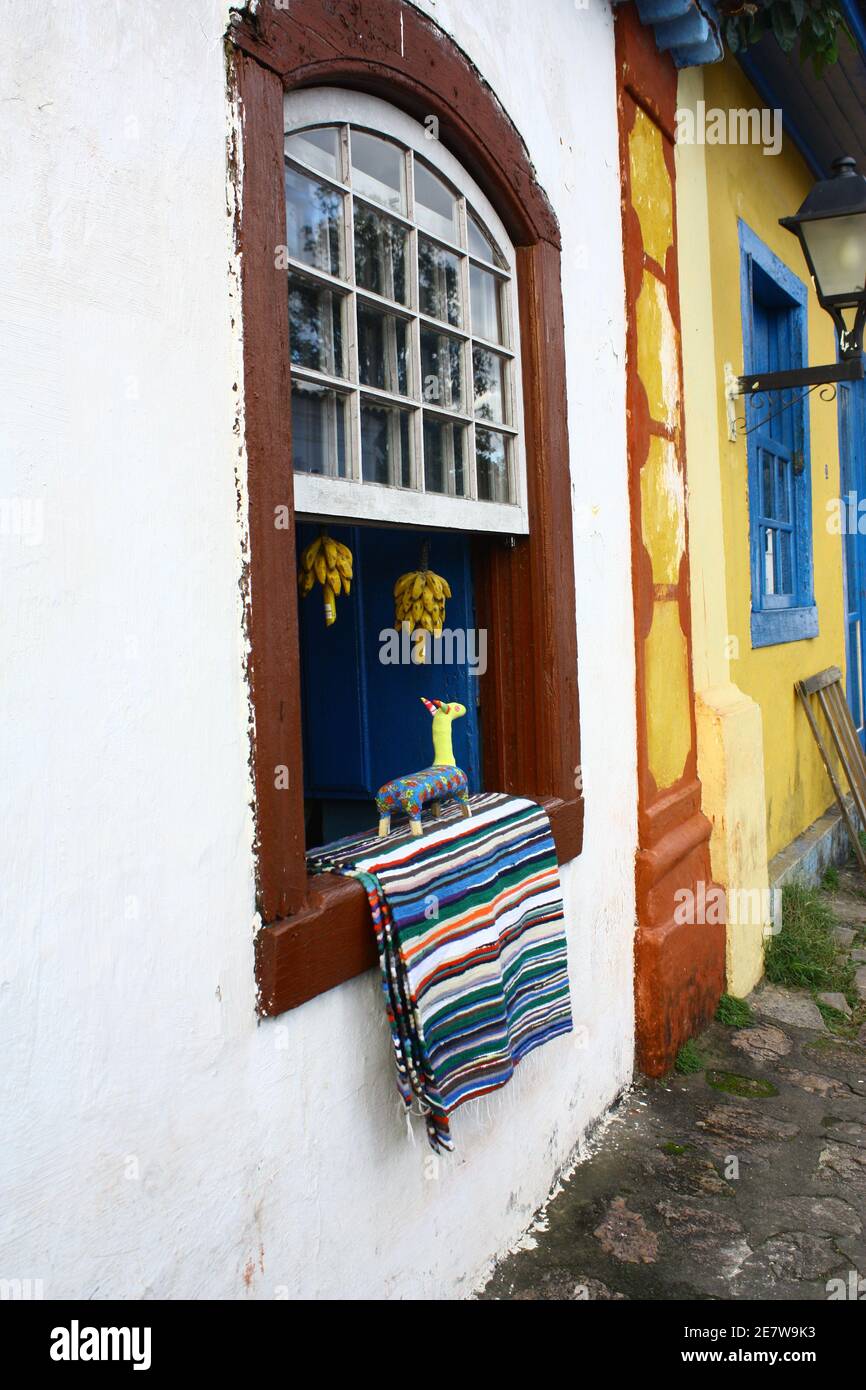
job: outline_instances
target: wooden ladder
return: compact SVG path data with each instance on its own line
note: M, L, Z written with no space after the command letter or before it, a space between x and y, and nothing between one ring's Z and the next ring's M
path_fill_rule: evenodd
M828 747L816 719L810 696L816 696L830 730L835 748L849 784L861 826L866 830L866 761L842 687L842 675L839 667L830 667L814 676L796 683L796 688L826 768L857 859L866 877L866 853L862 845Z

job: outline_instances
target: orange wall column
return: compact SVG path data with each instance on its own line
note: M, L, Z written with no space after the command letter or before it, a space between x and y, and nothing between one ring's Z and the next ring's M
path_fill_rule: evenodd
M627 396L630 500L637 685L638 815L636 973L636 1040L638 1065L647 1075L661 1075L671 1068L681 1044L711 1019L725 981L725 927L711 880L708 821L701 811L701 789L698 781L692 667L686 503L686 476L676 239L674 140L677 80L672 61L656 49L651 30L642 28L633 4L616 10L617 60L627 318Z

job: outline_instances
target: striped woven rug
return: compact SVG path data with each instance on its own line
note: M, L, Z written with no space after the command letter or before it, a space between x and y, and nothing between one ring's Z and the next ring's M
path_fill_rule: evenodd
M357 877L365 886L373 917L400 1092L407 1107L424 1113L429 1141L435 1150L453 1148L448 1116L464 1102L505 1085L518 1062L533 1049L572 1027L561 892L555 850L547 814L533 802L498 793L471 797L472 817L466 820L450 807L436 823L426 818L423 837L397 833L380 840L374 835L351 837L308 853L311 871L332 871Z

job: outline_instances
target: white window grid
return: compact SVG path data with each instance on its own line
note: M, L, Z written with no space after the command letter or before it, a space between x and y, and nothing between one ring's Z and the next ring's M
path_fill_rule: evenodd
M400 416L389 413L389 491L402 494L403 503L422 494L434 509L443 493L426 490L423 434L425 417L464 428L463 493L455 494L454 434L445 430L443 473L448 482L447 496L466 510L465 523L451 506L450 521L477 529L484 509L495 515L480 528L525 531L525 492L522 463L519 351L515 314L513 265L480 209L439 166L426 149L420 154L380 123L308 119L286 124L286 137L324 126L338 130L339 177L333 177L286 149L285 165L335 193L341 199L343 276L288 256L289 274L339 296L342 311L343 377L292 362L292 380L331 389L330 412L336 414L338 397L346 411L345 475L316 480L331 484L360 483L365 490L382 486L362 478L361 405L367 402L406 410L410 424L410 487L400 486L398 439ZM406 235L407 304L357 285L355 270L355 205L401 227ZM405 215L352 188L352 131L360 131L389 141L401 150L406 206ZM396 382L397 350L393 319L404 321L408 332L407 393L361 383L356 317L360 305L386 313L387 370ZM423 312L420 307L418 237L458 259L461 319L459 327ZM463 408L424 397L421 353L421 330L428 330L459 344ZM451 241L417 224L414 202L414 165L418 157L449 187L456 201L457 241ZM491 430L505 439L508 500L499 503L478 497L476 430ZM502 422L474 414L473 351L477 346L504 362ZM473 333L470 282L472 265L493 276L498 285L502 343L486 339ZM468 218L471 214L495 249L496 264L469 250ZM386 104L352 93L344 93L349 111L365 100L382 108ZM406 509L395 498L395 520L406 520ZM326 428L330 441L337 438L336 418ZM295 487L310 475L295 472ZM335 448L330 455L336 468Z

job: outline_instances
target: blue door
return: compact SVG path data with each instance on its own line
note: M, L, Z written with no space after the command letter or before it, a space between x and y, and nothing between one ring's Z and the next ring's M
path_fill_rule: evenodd
M866 748L866 725L864 691L866 684L864 678L866 599L866 533L861 533L861 525L866 531L866 512L861 513L859 505L866 497L866 382L839 384L839 433L844 565L843 569L846 628L847 696L853 720L862 744Z
M328 534L348 545L354 556L353 592L336 600L336 623L325 627L320 585L299 603L305 803L308 845L325 843L376 824L374 792L389 779L429 766L433 757L431 718L420 697L463 703L468 713L453 725L454 757L467 774L471 793L481 790L478 697L479 677L471 671L477 655L470 539L466 534L409 532L396 529L328 524ZM394 625L393 584L402 573L418 569L423 540L429 541L429 568L447 579L453 593L446 606L446 631L458 635L457 642L441 644L442 664L421 665L394 658L395 652L385 636ZM297 529L298 555L319 532L319 525L300 524Z

